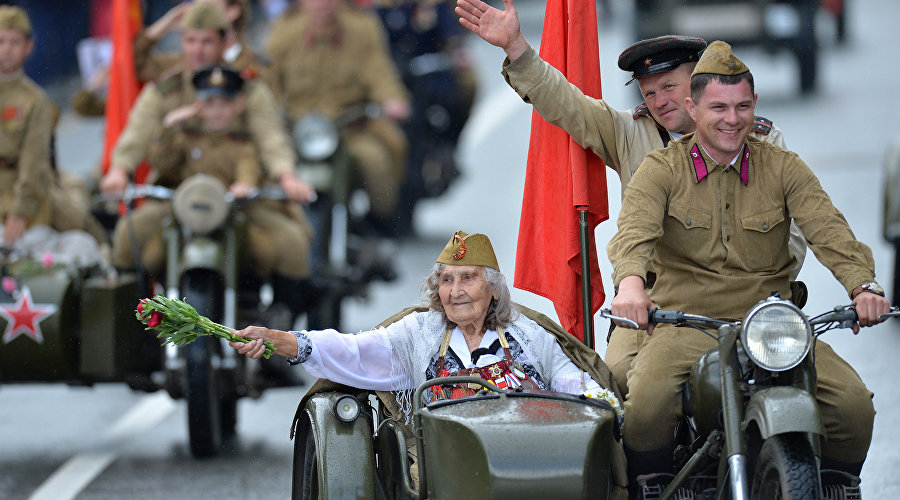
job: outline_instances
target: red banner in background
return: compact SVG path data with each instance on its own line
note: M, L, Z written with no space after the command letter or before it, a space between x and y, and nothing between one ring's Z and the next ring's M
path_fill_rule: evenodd
M119 135L126 125L131 108L140 90L140 84L137 77L134 59L133 42L134 38L142 27L141 0L113 0L112 7L111 39L113 46L113 54L111 62L105 114L106 120L106 130L102 169L104 175L110 167L110 155ZM144 164L139 167L134 175L135 182L142 184L148 173L148 167Z
M581 295L581 273L578 207L586 207L589 213L590 236L597 224L609 218L605 166L596 155L580 146L563 130L547 123L534 111L533 116L518 242L514 286L543 296L553 301L561 326L583 341L583 317ZM547 0L540 50L540 57L555 67L586 94L597 98L601 97L599 53L595 2L584 0ZM589 241L593 313L601 307L605 299L594 240Z

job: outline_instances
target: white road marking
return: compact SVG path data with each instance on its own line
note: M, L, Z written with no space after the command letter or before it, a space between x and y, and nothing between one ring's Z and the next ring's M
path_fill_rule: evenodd
M66 500L73 499L117 458L115 453L94 453L78 454L67 461L58 469L30 496L28 500ZM144 398L114 423L102 438L107 441L118 440L154 427L174 411L176 404L167 394L162 391Z

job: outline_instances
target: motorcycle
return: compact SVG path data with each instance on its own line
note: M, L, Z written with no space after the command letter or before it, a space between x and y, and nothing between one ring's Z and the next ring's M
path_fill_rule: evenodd
M154 185L130 185L122 196L101 196L100 201L127 201L144 198L171 201L173 217L164 222L163 239L166 254L165 293L168 297L182 299L194 306L200 314L224 325L242 325L259 318L260 296L257 289L253 290L258 300L248 302L239 299L248 292L241 282L240 266L245 222L239 207L257 200L286 200L285 194L280 189L260 188L252 190L247 197L235 199L220 181L208 175L199 174L185 180L175 189ZM154 388L164 388L173 399L187 399L189 439L191 452L195 457L213 456L219 451L224 441L235 435L237 419L237 401L242 397L259 397L265 388L259 361L238 357L223 339L204 337L180 348L169 344L164 348L161 365L163 376L154 378ZM141 336L157 341L144 332Z
M297 120L292 127L292 136L301 161L299 167L305 179L316 189L317 199L309 205L308 215L317 236L313 242L312 259L314 274L332 283L332 293L321 301L308 315L308 326L313 329L340 328L342 298L349 296L366 297L368 283L377 280L389 282L397 278L389 257L395 251L392 243L374 238L362 231L367 210L367 197L358 184L355 161L342 136L342 131L381 116L381 108L376 104L353 106L333 120L317 113L310 113Z
M696 361L683 392L683 419L676 428L675 473L638 476L639 499L702 498L722 498L725 494L734 499L811 498L861 499L858 478L840 471L820 470L816 454L825 431L816 401L816 372L812 353L817 338L833 328L852 328L858 319L852 304L809 318L796 306L775 294L753 307L742 322L732 322L671 310L650 310L650 322L717 330L718 349L707 352ZM602 309L601 316L636 329L638 325L630 320L612 315L609 309ZM895 307L887 316L900 316ZM831 479L823 489L823 478Z

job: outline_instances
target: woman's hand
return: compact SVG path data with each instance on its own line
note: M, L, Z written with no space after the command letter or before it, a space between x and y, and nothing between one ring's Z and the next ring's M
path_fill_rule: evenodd
M265 347L264 342L267 341L273 344L275 348L274 354L280 355L290 359L297 356L298 348L297 339L292 333L279 330L274 330L256 326L250 326L241 330L233 330L232 333L238 336L251 339L249 343L237 342L229 342L230 346L237 350L239 354L245 355L253 359L259 359L265 351Z

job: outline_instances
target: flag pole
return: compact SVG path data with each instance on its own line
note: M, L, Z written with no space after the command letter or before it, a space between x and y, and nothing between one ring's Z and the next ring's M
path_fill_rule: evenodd
M582 284L583 333L584 342L591 350L595 349L591 292L591 273L589 260L590 256L589 241L589 236L590 226L588 220L588 207L584 206L578 206L579 220L580 248Z

